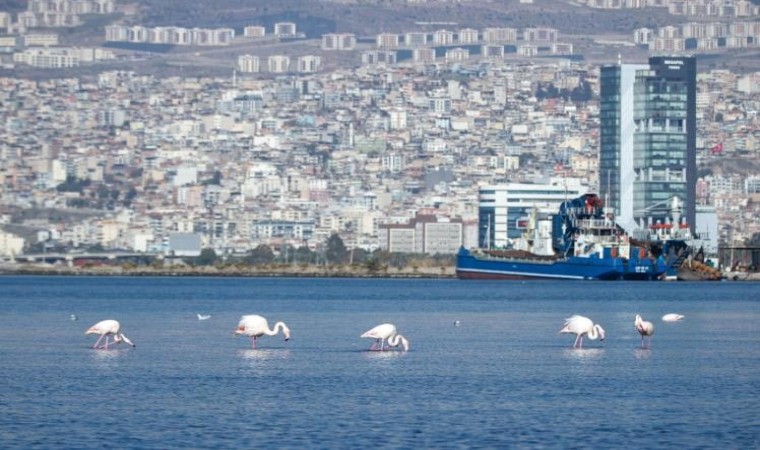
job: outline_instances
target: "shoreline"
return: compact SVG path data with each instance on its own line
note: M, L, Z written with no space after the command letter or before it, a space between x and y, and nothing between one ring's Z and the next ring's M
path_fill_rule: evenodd
M457 279L455 266L445 266L434 268L407 268L370 271L362 267L347 268L343 266L332 267L328 266L291 266L250 268L209 266L161 268L108 266L81 267L29 264L0 264L0 276L67 276L90 277L109 276L120 277L203 277L278 278L348 278L403 279ZM724 274L723 279L710 281L751 282L760 281L760 273L732 272Z
M148 268L96 267L83 268L77 267L53 266L46 267L25 265L0 265L0 276L15 275L42 276L95 276L142 277L228 277L255 278L391 278L408 279L412 278L423 279L456 279L454 266L434 269L426 268L377 271L372 271L357 268L347 269L339 267L333 268L312 266L304 267L258 268L245 269L235 268L202 267L182 268Z

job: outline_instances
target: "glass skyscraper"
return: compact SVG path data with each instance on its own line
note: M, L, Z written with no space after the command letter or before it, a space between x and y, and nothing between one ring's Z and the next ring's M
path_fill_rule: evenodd
M666 222L670 217L673 198L677 196L684 209L683 215L693 231L695 222L696 158L696 61L694 57L651 57L648 64L620 64L602 67L600 75L600 192L616 215L618 222L630 231L637 226L657 221Z

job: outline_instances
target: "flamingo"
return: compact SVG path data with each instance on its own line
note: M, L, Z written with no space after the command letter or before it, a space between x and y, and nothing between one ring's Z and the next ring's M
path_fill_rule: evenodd
M256 349L256 342L257 338L263 335L273 336L277 335L281 330L287 342L290 338L290 330L283 322L279 321L275 324L274 329L269 329L267 319L258 315L243 315L241 318L237 328L234 332L235 334L247 336L252 338L252 348Z
M651 347L651 338L654 332L654 326L651 322L643 320L641 316L638 313L635 318L634 324L636 329L641 336L641 347L646 348L644 344L644 337L647 336L648 338L648 346Z
M207 320L211 318L211 315L196 314L199 321Z
M85 334L98 334L100 336L92 348L99 348L108 349L110 335L114 336L113 344L124 342L133 347L136 345L124 335L120 330L120 323L115 320L104 320L97 323L86 330ZM103 346L98 347L103 337L107 338Z
M385 341L387 340L389 346L396 347L401 345L404 351L408 351L409 347L409 341L403 336L397 333L396 327L392 324L386 323L375 327L362 334L360 337L365 338L371 338L375 340L370 350L377 350L381 351L385 350Z
M598 324L594 324L592 320L586 317L578 315L574 315L566 319L564 326L558 333L571 333L577 335L573 347L574 348L582 348L582 344L583 336L586 335L591 340L596 340L598 337L601 341L605 339L605 330Z
M674 322L682 320L685 317L682 315L673 313L669 313L662 316L662 320L666 322Z

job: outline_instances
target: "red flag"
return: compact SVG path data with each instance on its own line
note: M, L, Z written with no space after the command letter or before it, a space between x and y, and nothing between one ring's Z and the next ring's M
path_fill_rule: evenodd
M710 151L712 155L714 155L722 152L723 150L723 143L719 143L711 148Z

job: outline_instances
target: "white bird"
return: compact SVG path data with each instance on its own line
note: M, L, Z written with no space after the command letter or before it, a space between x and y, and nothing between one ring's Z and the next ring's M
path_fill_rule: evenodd
M605 339L605 330L598 324L594 324L590 318L578 315L573 315L565 321L564 326L558 333L571 333L577 335L573 347L574 348L582 348L582 343L584 335L591 340L596 340L598 337L601 341Z
M382 351L386 349L385 345L386 339L389 346L396 347L401 345L404 351L408 351L409 347L409 341L403 336L397 333L396 327L392 324L386 323L377 326L364 333L359 337L364 338L376 339L370 350L377 350Z
M199 321L207 320L211 318L211 315L196 314Z
M666 322L673 322L682 320L685 317L682 315L673 313L669 313L662 316L662 320Z
M654 332L654 326L651 322L643 320L641 316L638 313L635 318L634 324L636 329L641 336L641 347L646 348L644 344L644 339L646 335L648 338L648 346L651 347L651 339Z
M281 321L275 323L274 329L269 329L268 322L264 317L257 315L243 315L241 318L237 328L234 332L234 334L247 336L252 338L252 348L256 349L256 342L257 338L263 335L273 336L277 335L281 330L287 342L290 338L290 329Z
M136 345L124 335L120 330L120 323L115 320L104 320L97 323L86 330L85 334L98 334L100 336L92 348L101 348L108 349L109 342L109 338L112 334L114 338L113 344L124 342L133 347ZM107 338L104 345L99 347L99 345L103 337Z
M78 318L75 314L71 314L70 316L70 320L73 321L77 321L78 319Z

